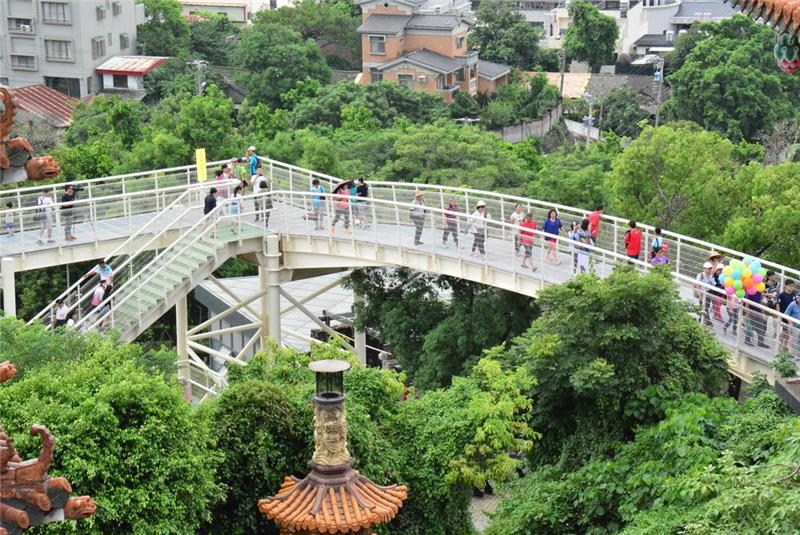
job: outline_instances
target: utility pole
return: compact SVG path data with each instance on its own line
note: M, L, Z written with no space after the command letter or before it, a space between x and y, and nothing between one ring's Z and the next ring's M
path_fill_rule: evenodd
M664 67L665 59L660 57L659 66L659 70L656 76L658 84L657 99L657 106L655 122L656 129L659 125L660 119L660 115L662 96L663 81L664 75Z
M566 58L566 53L563 48L559 50L558 54L560 61L560 97L563 101L563 93L565 68Z
M203 78L203 71L208 64L207 61L200 59L185 63L194 67L196 71L196 87L197 95L200 96L203 94L204 85Z
M588 116L586 119L587 126L586 133L586 143L587 149L591 142L591 130L593 122L593 115L594 97L586 91L583 95L584 99L588 102L589 107L589 111Z

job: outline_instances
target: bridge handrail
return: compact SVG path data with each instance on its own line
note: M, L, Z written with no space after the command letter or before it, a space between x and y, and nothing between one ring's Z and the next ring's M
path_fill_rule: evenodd
M182 190L181 194L159 212L144 225L140 227L123 242L103 258L108 262L128 247L143 234L148 227L164 215L169 213L173 208L195 193L209 188L208 183L194 183L187 186L180 186L157 191L161 192L175 190ZM171 230L172 226L168 225L150 238L135 254L127 254L125 260L119 265L112 265L116 277L121 269L131 263L135 255L145 251L165 234ZM64 299L73 292L81 287L84 279L80 278L30 320L28 324L40 319L53 310L57 301ZM80 303L91 295L91 293L78 291L78 297L75 302L69 305L67 312L73 311ZM237 180L226 180L214 183L217 185L236 186ZM92 287L96 284L97 274L82 286ZM176 220L198 206L190 204ZM126 196L135 194L127 192ZM101 200L97 197L94 201Z
M13 188L0 190L0 196L11 196L29 192L34 193L50 188L59 189L68 184L80 186L94 184L99 182L118 181L124 181L125 179L152 176L156 179L158 174L180 172L189 172L197 169L197 164L190 164L188 165L145 171L86 179L58 182L49 182L34 186L28 186L20 188ZM230 162L230 159L207 162L206 168ZM191 182L190 175L187 175L187 185Z
M510 203L526 205L535 205L543 209L554 208L559 211L570 213L581 213L584 217L593 210L579 208L503 193L478 190L467 188L435 184L428 184L409 182L395 182L371 180L367 182L370 188L383 187L391 189L428 190L436 190L441 193L446 192L458 193L467 197L472 196L479 199L499 198ZM709 252L713 250L722 253L726 256L740 259L754 256L730 248L667 230L662 229L662 235L677 244L686 243ZM262 158L262 162L267 162L270 166L270 170L277 168L285 168L297 173L297 175L318 178L333 184L339 184L344 179L267 158ZM788 274L800 281L800 270L795 269L769 260L758 258L763 266L781 273L783 280ZM621 217L603 213L601 223L605 220L613 223L617 227L626 227L629 220ZM637 222L637 227L651 234L654 232L655 226L643 223ZM290 187L290 191L294 191L294 187Z

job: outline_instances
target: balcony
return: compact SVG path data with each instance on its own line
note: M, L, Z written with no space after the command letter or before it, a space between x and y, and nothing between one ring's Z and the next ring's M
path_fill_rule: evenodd
M8 21L8 29L9 33L32 35L36 34L35 33L35 28L31 19L9 18Z
M34 71L38 70L37 64L35 56L25 55L10 55L11 63L11 68L15 70Z

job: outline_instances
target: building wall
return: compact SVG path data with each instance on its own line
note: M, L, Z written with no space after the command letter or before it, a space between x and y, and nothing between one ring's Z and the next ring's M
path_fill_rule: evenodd
M127 89L132 90L144 90L143 76L137 76L127 75ZM103 74L102 76L103 88L107 90L122 89L124 88L116 88L113 81L114 75L110 74Z
M507 75L504 75L493 81L491 81L478 77L478 92L484 94L490 94L496 92L499 87L503 85L507 82Z
M370 53L370 46L369 35L362 35L362 62L365 66L370 65L375 65L389 61L396 58L404 53L404 40L402 36L385 36L385 54L381 55Z
M414 90L423 91L433 94L438 94L444 98L446 102L451 103L452 101L453 93L448 91L442 91L437 88L437 73L423 69L410 66L406 64L383 72L383 80L398 83L398 75L403 74L409 74L414 76ZM451 85L452 81L448 75L445 80L445 85ZM420 76L425 76L425 82L420 82Z
M54 0L50 2L43 0L1 0L0 5L0 81L7 82L12 87L46 83L46 78L76 79L81 98L101 90L100 77L94 72L95 68L114 55L136 55L136 24L144 19L143 5L135 5L134 0ZM31 19L31 31L15 31L9 27L10 19L16 18ZM57 55L68 50L68 57L48 57L45 41L59 42ZM35 58L33 68L25 69L12 62L13 55ZM60 13L53 6L65 6L66 20L54 20ZM93 53L93 41L102 38L104 45L97 50L100 54ZM121 48L120 34L128 34L128 46ZM103 8L103 17L98 20L98 7ZM51 19L44 18L49 12ZM51 45L51 51L57 48Z
M620 50L623 53L638 52L633 50L635 42L645 35L650 34L662 35L663 33L674 29L671 20L680 8L680 2L673 0L649 0L638 4L628 11L626 25L621 33L622 39Z
M443 32L439 35L431 33L424 34L407 32L405 36L404 51L409 52L424 48L449 57L453 57L464 54L468 51L466 36L467 32L464 31L457 34L449 34ZM457 37L464 37L464 45L459 49L456 48L456 41Z
M195 15L201 12L206 12L227 17L231 22L243 25L248 22L248 7L247 2L243 1L239 2L220 2L219 5L209 5L203 2L193 2L190 0L179 0L182 6L182 15Z
M410 6L398 5L390 5L387 7L383 6L384 2L376 2L361 5L362 11L362 22L366 20L370 14L376 14L410 15L412 14L412 9Z

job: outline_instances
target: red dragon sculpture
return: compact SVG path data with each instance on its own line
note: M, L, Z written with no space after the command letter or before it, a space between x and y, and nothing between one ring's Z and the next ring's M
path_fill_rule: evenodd
M40 436L42 447L37 458L25 461L21 460L10 436L0 427L0 535L18 535L29 528L66 519L79 520L87 518L95 513L97 506L89 496L71 497L72 489L70 483L64 478L51 478L48 474L53 455L55 439L50 431L44 426L34 425L31 429L31 434ZM15 366L7 361L0 363L0 383L10 379L16 374Z
M13 95L9 88L0 85L0 184L12 183L27 180L40 180L54 178L60 173L60 165L51 156L33 157L33 149L28 140L24 138L11 138L11 133L16 113Z

